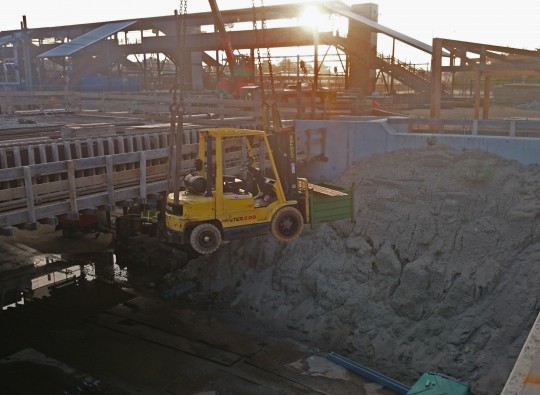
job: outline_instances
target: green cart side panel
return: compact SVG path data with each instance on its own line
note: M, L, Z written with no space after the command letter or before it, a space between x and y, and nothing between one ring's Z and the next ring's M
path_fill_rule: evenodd
M428 373L423 374L411 388L407 393L407 395L415 395L419 394L424 395L469 395L469 387L468 385L450 377L435 373Z
M312 190L309 191L310 209L310 216L312 225L325 222L344 219L349 219L353 221L355 216L354 207L354 186L350 189L344 189L328 184L319 184L317 185L345 193L345 196L331 196L319 193Z

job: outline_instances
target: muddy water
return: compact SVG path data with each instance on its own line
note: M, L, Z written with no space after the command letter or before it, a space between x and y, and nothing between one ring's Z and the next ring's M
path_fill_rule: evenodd
M101 375L90 375L86 368L78 370L75 356L84 359L88 352L77 349L97 330L87 323L91 317L108 308L131 299L134 295L126 290L131 286L129 269L119 265L115 254L109 250L93 253L75 254L71 253L53 254L33 253L21 262L23 270L17 270L19 278L2 276L1 286L17 284L21 289L11 290L0 313L0 394L96 394L101 393L121 395L125 392L105 382Z
M36 254L26 259L31 261L33 267L29 267L18 275L18 287L11 287L1 309L5 310L16 305L23 305L37 299L51 296L55 289L73 284L78 284L82 281L92 281L97 280L125 288L130 286L128 269L119 265L115 254L109 250L95 253L76 254L72 253L52 254ZM3 284L4 289L10 288L10 284ZM10 276L10 283L13 283L13 276Z

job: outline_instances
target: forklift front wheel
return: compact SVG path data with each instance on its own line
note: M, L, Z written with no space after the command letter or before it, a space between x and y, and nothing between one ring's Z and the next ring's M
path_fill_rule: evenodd
M291 206L286 206L277 211L272 219L271 226L271 234L278 240L287 242L294 240L299 237L302 232L304 224L303 217L299 210Z
M193 249L197 252L203 255L211 254L217 250L220 245L222 241L221 233L218 228L214 225L210 223L203 223L196 226L192 231L190 237L190 243Z

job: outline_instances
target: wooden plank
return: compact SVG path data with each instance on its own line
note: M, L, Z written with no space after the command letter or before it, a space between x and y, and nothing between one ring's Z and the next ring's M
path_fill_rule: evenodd
M94 151L94 140L90 137L86 139L87 154L86 157L93 157L95 156Z
M59 162L55 162L44 164L38 164L31 166L32 172L34 177L46 175L50 175L63 173L67 172L66 161Z
M90 158L95 156L94 153L94 143L93 139L89 137L89 138L86 139L87 153L87 157L89 157ZM94 167L93 169L89 169L87 173L88 175L92 176L96 174L96 170Z
M6 181L22 179L24 177L24 173L23 172L22 167L11 167L13 168L0 169L0 181Z
M128 153L132 153L134 152L133 141L133 136L126 136L126 149ZM126 165L128 169L132 169L134 168L134 164L130 163Z
M34 147L35 146L31 145L27 147L28 165L30 166L35 165L36 161L35 163Z
M146 152L144 151L140 151L140 160L139 167L140 175L139 174L140 181L140 198L146 200L147 193L146 188L146 169L147 171L146 162Z
M47 156L46 150L46 146L43 144L39 144L38 146L39 152L39 156L40 156L39 160L40 164L46 164L49 162ZM49 180L48 176L44 175L41 177L41 181L44 182L48 182Z
M117 153L120 154L124 154L125 152L124 140L123 136L117 136L116 139ZM121 170L119 171L125 170L126 167L125 164L119 165L117 170Z
M24 166L23 170L24 174L24 182L26 195L27 207L28 217L28 221L30 224L34 224L37 222L36 219L35 207L34 198L32 187L32 179L31 170L29 166Z
M136 150L138 151L142 151L143 149L142 137L141 135L137 135L135 136L136 146Z
M74 144L75 146L75 159L79 159L83 158L81 142L80 140L76 140Z
M113 181L115 185L120 182L122 181L133 180L137 182L135 183L139 183L139 179L140 173L139 169L130 169L132 170L116 171L113 174Z
M96 141L97 147L97 155L98 157L102 157L105 155L104 152L104 145L103 140L102 138L98 138ZM96 169L96 174L104 174L105 172L105 170L101 167L100 167Z
M82 156L82 151L81 140L77 140L76 142L75 140L75 159L80 159L84 156ZM83 174L79 171L75 173L76 178L77 177L81 177L82 175Z
M69 201L63 200L44 205L36 206L36 218L39 219L63 214L69 212ZM101 192L86 196L80 196L78 200L78 206L80 210L88 208L103 206L108 205L108 192ZM28 221L28 216L26 206L24 208L6 213L5 215L0 216L0 223L3 225L15 225L24 223ZM116 192L116 198L120 201L135 198L139 195L139 185L125 188ZM166 190L166 181L162 180L147 183L147 190L148 194L156 194L161 193Z
M71 143L68 141L64 141L64 154L65 160L70 160L72 159L71 148Z
M58 195L62 194L62 191L66 191L65 194L67 195L69 188L69 184L67 180L46 183L42 184L33 184L33 191L35 195L40 201L44 200L44 196L52 193L56 193ZM26 194L24 187L20 187L16 188L11 188L3 190L0 190L0 202L6 202L6 208L10 201L14 201L18 199L25 198Z
M40 200L46 199L46 195L53 194L61 196L64 191L67 197L70 186L68 180L63 180L59 181L33 185L33 191L35 196L40 196ZM95 188L106 188L107 181L106 174L75 178L75 188L78 195L84 190ZM121 172L117 172L113 174L114 183L115 187L123 183L132 181L135 184L139 184L139 177L140 173L138 169ZM26 198L24 187L20 187L0 190L0 201L5 201ZM160 166L148 167L147 178L156 177L164 179L165 175L165 165L158 165Z
M309 183L308 186L309 189L314 191L315 192L323 194L329 196L346 196L349 194L343 192L328 188L320 186L315 184Z
M57 162L59 161L59 157L58 144L54 142L52 143L51 144L52 160L53 162Z
M114 141L112 136L110 136L106 139L107 145L107 155L112 155L116 153L115 150Z
M143 144L144 150L151 150L150 134L144 134L143 137Z
M159 149L160 147L160 139L158 134L152 134L150 135L152 147L150 148L155 149Z
M7 156L6 149L4 148L0 148L0 169L3 169L8 168Z
M159 164L161 165L151 166L147 166L146 170L147 178L147 179L151 177L151 176L156 177L160 176L164 178L166 174L167 164Z
M6 149L4 148L0 148L0 175L1 173L1 169L5 169L8 167ZM4 182L1 182L1 175L0 177L0 189L7 188L9 188L9 184Z
M115 203L114 196L114 190L113 159L111 155L107 155L106 158L106 172L107 186L108 202L110 209L114 208Z
M46 146L43 144L39 144L38 146L40 159L39 157L39 163L47 163L49 162L47 157L46 150Z
M91 177L77 178L76 181L76 187L78 191L85 189L98 186L104 187L106 185L107 179L106 175L104 174L100 174L102 175L89 176Z
M51 145L52 161L56 163L60 162L59 161L59 157L58 144L53 142ZM50 179L53 181L58 181L61 179L61 175L55 175Z
M168 147L168 133L164 132L163 132L159 134L160 142L160 148L163 148Z
M147 151L151 150L151 146L150 135L148 134L144 134L143 137L143 150ZM153 165L158 163L154 160L152 160L151 163ZM149 157L148 159L150 159Z
M97 156L103 156L105 155L104 148L104 143L102 138L99 138L96 140L97 144Z
M16 187L12 188L0 189L0 202L9 201L23 198L26 196L26 192L24 187ZM36 185L37 188L40 185Z
M22 165L21 161L20 148L18 147L13 147L12 152L14 158L14 162L15 166L13 167L21 167Z
M75 179L75 173L73 161L69 160L67 163L68 182L69 186L69 193L70 213L78 213L77 204L76 184Z
M38 164L31 166L32 174L34 177L66 172L66 161L60 162L53 162L45 164ZM106 164L105 157L96 157L90 158L76 159L72 160L74 164L75 170L82 170L100 167L105 167ZM138 152L112 155L111 156L113 164L132 163L139 163L140 157ZM0 169L0 181L7 181L19 179L22 179L24 175L20 167L15 168ZM166 154L166 149L163 148L158 150L153 150L145 153L147 160L161 158L165 158Z

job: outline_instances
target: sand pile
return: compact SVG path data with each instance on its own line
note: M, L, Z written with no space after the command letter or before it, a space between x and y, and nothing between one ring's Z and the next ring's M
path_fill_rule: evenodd
M194 260L176 274L179 281L192 281L198 284L198 291L216 295L221 302L243 314L263 321L275 330L314 344L322 350L339 352L411 385L424 371L438 371L470 383L475 394L493 394L501 391L540 307L540 167L528 167L481 152L461 152L437 145L420 150L405 150L372 157L360 162L341 177L338 183L344 186L356 182L356 223L341 221L307 229L299 240L284 246L269 236L230 243L213 256Z

